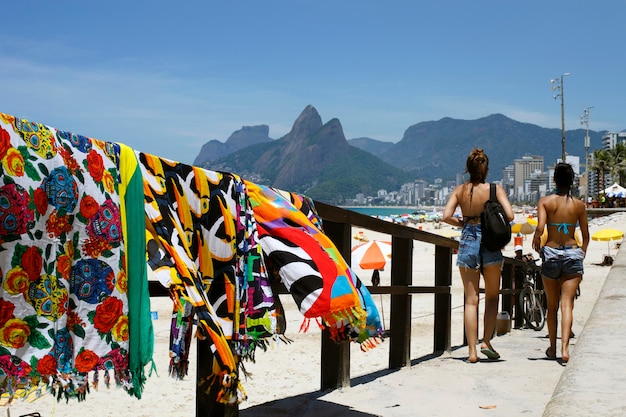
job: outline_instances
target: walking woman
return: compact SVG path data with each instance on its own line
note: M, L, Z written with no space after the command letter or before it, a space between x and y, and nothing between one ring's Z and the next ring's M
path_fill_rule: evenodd
M501 357L491 344L491 339L495 331L498 307L501 271L504 258L500 250L493 252L479 246L482 238L480 219L484 204L490 197L490 184L485 182L487 177L489 160L483 149L476 148L471 151L466 162L466 171L470 177L468 181L456 187L450 196L443 213L443 221L448 224L463 227L456 264L459 268L464 287L465 302L464 315L464 322L469 351L468 362L475 364L478 360L477 350L478 334L479 282L482 271L485 284L485 300L483 336L480 352L492 360ZM514 213L503 187L496 185L496 196L503 208L509 221L513 221ZM457 207L461 208L462 217L456 217L454 213Z
M542 261L541 269L542 279L547 300L547 321L550 345L546 351L546 357L556 360L556 346L557 314L560 303L561 313L561 354L563 363L570 359L569 346L572 325L574 301L576 293L583 276L583 263L589 242L588 220L585 204L571 195L571 189L574 179L574 172L570 164L560 163L555 166L554 179L557 188L554 194L541 198L537 206L538 223L533 240L533 249L540 253ZM580 227L582 238L582 246L578 246L575 236L576 224ZM544 232L547 227L547 239L545 245L541 247L541 238Z

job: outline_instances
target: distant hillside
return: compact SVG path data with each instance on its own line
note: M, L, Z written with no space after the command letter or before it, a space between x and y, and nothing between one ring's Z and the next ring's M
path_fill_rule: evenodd
M561 130L544 128L531 124L518 122L500 114L495 114L475 120L463 120L444 118L438 121L423 122L411 126L406 130L402 139L383 152L375 151L383 142L372 140L368 141L363 148L398 168L411 173L417 178L432 180L436 178L454 179L457 173L464 173L466 156L475 147L482 147L490 158L490 171L489 180L500 180L504 166L513 164L514 159L527 155L543 155L546 166L554 163L561 155ZM585 155L584 142L585 130L579 129L566 132L566 153L580 156L580 163L584 164ZM601 147L601 137L605 132L590 131L590 152Z
M350 145L356 147L360 149L368 152L374 155L378 155L382 154L386 152L393 147L394 143L390 142L381 141L366 137L359 138L349 139L348 142Z
M338 119L332 119L324 125L316 109L309 104L296 120L290 132L280 139L247 147L210 163L206 168L236 173L246 179L285 190L303 193L312 198L335 204L341 204L348 198L353 198L358 191L369 195L375 194L378 189L397 190L403 182L409 180L409 176L404 172L368 153L349 145L344 135L342 127Z
M273 141L269 136L269 126L265 125L260 125L256 126L245 126L233 133L224 143L217 140L212 140L204 144L199 154L195 159L193 165L197 166L201 166L208 162L211 162L244 148L260 143L265 143Z
M340 121L335 118L324 124L316 109L309 104L298 117L289 133L277 140L270 139L267 125L245 127L233 133L225 143L211 141L204 145L194 164L210 169L232 172L250 180L290 191L300 192L321 201L338 204L360 192L374 196L379 189L398 190L401 184L418 179L432 181L437 178L452 180L465 171L465 159L473 147L484 148L490 159L489 181L500 180L503 168L524 155L542 155L547 168L561 157L561 130L544 128L531 124L518 122L498 113L475 120L463 120L444 118L438 121L422 122L409 127L400 141L396 143L385 142L365 137L346 140ZM566 131L566 152L578 156L584 165L584 129ZM605 132L590 131L590 153L601 147L601 137Z

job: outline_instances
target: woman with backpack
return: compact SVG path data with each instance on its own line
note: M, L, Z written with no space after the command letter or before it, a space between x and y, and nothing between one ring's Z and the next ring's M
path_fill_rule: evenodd
M469 350L468 363L478 363L477 345L478 333L479 282L482 273L485 284L485 304L483 334L481 351L488 359L495 360L501 358L490 343L495 331L498 308L501 272L503 261L503 257L500 249L490 250L481 246L482 235L481 224L481 217L485 204L490 198L490 184L486 182L489 160L483 149L474 148L466 159L466 171L470 177L468 181L456 187L451 194L445 207L442 220L449 225L463 227L456 264L459 268L464 287L465 302L464 311L464 324ZM509 223L515 218L511 205L503 188L496 184L496 196ZM453 214L459 206L463 217L457 217Z
M547 300L547 321L550 345L546 351L546 356L551 359L556 359L556 344L557 314L560 303L561 309L561 356L564 363L569 361L569 342L571 334L573 307L578 288L583 276L583 263L589 242L588 218L585 203L571 196L571 189L574 179L574 172L570 164L558 163L554 170L555 193L541 198L538 203L538 221L533 240L533 248L540 253L542 261L541 270L543 284ZM577 223L580 228L583 244L578 244L575 234ZM547 238L543 246L542 242L543 229L547 227Z

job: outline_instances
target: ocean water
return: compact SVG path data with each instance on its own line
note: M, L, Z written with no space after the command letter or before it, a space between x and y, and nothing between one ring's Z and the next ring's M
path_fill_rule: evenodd
M383 217L395 215L410 214L416 211L416 208L404 207L344 207L342 208L363 214L372 216L376 216Z

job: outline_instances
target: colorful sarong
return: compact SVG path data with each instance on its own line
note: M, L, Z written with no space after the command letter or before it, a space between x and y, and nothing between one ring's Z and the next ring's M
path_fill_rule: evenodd
M242 356L251 356L258 341L274 334L276 325L273 297L262 262L260 247L257 242L255 225L244 184L236 175L210 171L142 153L137 153L144 179L145 209L149 223L148 232L152 235L148 240L149 265L154 269L161 282L168 286L179 311L183 310L185 302L190 302L198 319L198 334L210 340L214 363L213 381L220 381L223 386L217 400L224 402L242 401L246 397L237 375L238 359ZM180 376L186 372L184 354L189 351L182 346L172 350L179 369L172 374ZM184 333L189 328L182 319L179 324L172 324L178 331L176 341L187 341ZM181 317L189 317L185 312Z
M349 267L331 240L322 232L322 223L310 199L293 193L288 193L245 181L259 231L260 243L267 258L268 269L276 271L294 299L305 319L302 329L306 330L310 319L320 319L329 330L331 338L337 342L351 340L361 344L362 349L368 349L375 345L383 331L377 309L369 292Z
M0 268L2 280L0 291L0 391L10 397L20 388L49 388L60 398L84 400L89 387L89 372L94 371L94 386L98 380L98 371L104 371L107 386L112 373L115 382L132 391L133 376L129 371L129 323L126 267L118 188L117 158L110 144L0 113Z

